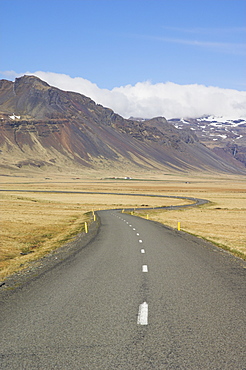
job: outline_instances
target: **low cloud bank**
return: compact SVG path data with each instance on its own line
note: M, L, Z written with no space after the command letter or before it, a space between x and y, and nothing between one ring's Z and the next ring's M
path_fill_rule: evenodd
M34 73L24 73L37 76L51 85L67 91L71 91L78 92L89 97L97 103L110 108L125 118L134 117L150 118L158 116L163 116L168 119L173 118L183 118L187 117L194 118L205 115L224 116L232 118L242 118L246 119L246 91L240 91L215 87L194 84L190 85L179 85L171 82L152 84L150 81L140 82L133 86L129 85L120 87L116 87L111 90L99 88L96 84L80 77L72 78L68 75L49 72L38 71Z

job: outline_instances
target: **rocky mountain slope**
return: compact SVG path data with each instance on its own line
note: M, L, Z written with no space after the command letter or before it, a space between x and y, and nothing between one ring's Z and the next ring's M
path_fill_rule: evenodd
M168 121L173 124L174 124L176 128L183 130L184 128L188 128L195 132L201 143L203 143L217 154L228 161L234 159L242 163L246 166L246 120L242 119L234 119L223 117L208 116L195 119L173 119Z
M14 81L0 80L0 169L18 170L22 168L34 168L54 171L83 170L83 168L106 169L122 169L133 168L179 171L199 170L204 171L241 172L244 167L236 160L228 162L202 144L192 130L186 127L182 129L177 128L162 117L155 118L142 122L132 119L126 120L111 110L95 103L89 98L77 93L63 91L53 87L36 77L32 76L23 76Z

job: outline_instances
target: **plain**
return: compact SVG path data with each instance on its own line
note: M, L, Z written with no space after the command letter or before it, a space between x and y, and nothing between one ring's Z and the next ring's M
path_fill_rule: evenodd
M89 173L79 177L63 174L46 177L38 175L32 176L2 176L0 198L1 204L0 279L27 267L31 260L35 260L70 241L80 232L84 232L84 221L92 222L91 212L101 209L120 208L135 208L142 207L142 211L135 211L136 216L147 217L152 220L177 228L177 223L180 222L182 230L204 238L242 258L246 258L246 238L245 234L246 212L246 197L245 186L246 180L244 176L208 174L152 174L145 178L143 173L135 174L133 178L117 178L99 177ZM207 199L211 202L203 206L172 210L151 210L146 208L186 204L190 201L178 199L144 196L140 194L150 195L192 197ZM105 194L91 194L95 192Z

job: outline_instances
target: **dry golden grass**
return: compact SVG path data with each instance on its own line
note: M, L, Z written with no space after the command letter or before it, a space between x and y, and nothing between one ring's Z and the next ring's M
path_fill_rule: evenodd
M154 207L183 204L188 202L176 199L136 196L138 194L151 194L195 197L208 199L212 202L204 207L167 211L148 211L149 218L177 228L177 221L181 221L181 229L206 238L246 255L246 239L244 229L246 221L246 196L245 187L246 179L242 177L193 175L154 175L152 179L131 181L99 179L92 175L82 178L74 178L60 174L50 178L38 177L9 177L5 176L1 178L1 189L11 190L7 192L0 192L1 217L0 222L0 279L26 266L29 261L39 258L54 249L62 245L83 229L85 220L89 218L87 212L100 209L138 207ZM127 193L133 196L106 194L76 194L75 191ZM75 193L54 193L54 191L66 191ZM25 192L38 190L47 192Z
M184 186L176 185L174 193L200 198L208 199L210 203L199 207L176 210L159 210L141 212L135 213L145 217L148 212L149 219L177 228L179 221L181 224L181 230L191 233L204 238L229 251L242 258L246 259L246 235L245 231L246 217L246 191L244 179L237 179L230 178L226 179L220 179L203 182L186 184L186 190ZM169 194L174 192L169 189Z
M59 203L54 201L39 200L34 197L30 197L16 194L0 194L1 215L0 226L0 278L8 275L19 269L20 266L24 267L28 261L42 257L45 254L55 249L63 244L77 233L83 230L84 224L88 217L78 204Z

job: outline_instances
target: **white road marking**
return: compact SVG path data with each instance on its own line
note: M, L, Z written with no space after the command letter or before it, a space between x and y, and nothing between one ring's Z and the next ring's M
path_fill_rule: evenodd
M142 268L142 272L148 272L148 266L147 265L143 265Z
M136 233L137 236L139 236L139 233Z
M139 242L140 243L144 242L140 239Z
M134 231L137 229L133 228L133 232Z
M139 309L137 323L139 325L148 325L148 305L145 301L144 303L140 304Z
M141 253L144 254L145 252L145 250L143 249L141 249Z
M129 227L132 227L132 225L129 225Z

